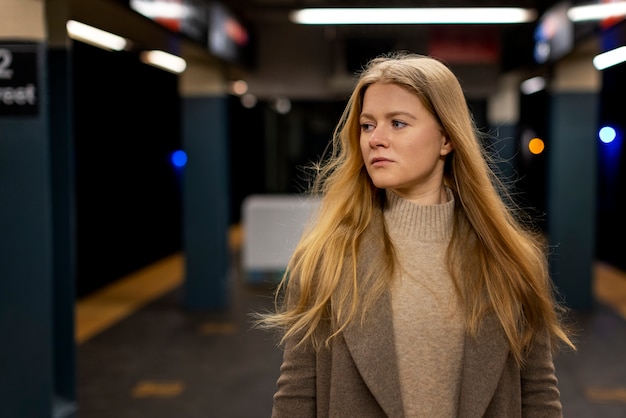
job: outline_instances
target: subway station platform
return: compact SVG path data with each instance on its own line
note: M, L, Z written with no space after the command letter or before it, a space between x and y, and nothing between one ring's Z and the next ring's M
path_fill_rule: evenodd
M182 301L184 254L175 254L141 270L77 302L76 314L78 418L266 418L270 416L273 395L282 355L272 334L251 328L250 312L272 308L272 281L250 284L242 275L237 252L233 250L230 283L231 305L227 311L216 313L190 312L184 309ZM588 312L572 312L578 333L576 340L578 352L564 351L557 356L556 363L565 418L626 418L626 274L606 264L597 263L594 267L594 307Z

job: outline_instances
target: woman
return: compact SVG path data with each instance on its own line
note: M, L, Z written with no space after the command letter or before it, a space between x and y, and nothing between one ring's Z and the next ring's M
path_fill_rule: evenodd
M554 349L563 343L574 348L561 321L562 308L556 302L550 280L544 240L523 222L492 171L457 78L446 66L433 58L403 52L375 58L362 71L333 137L331 154L318 169L312 191L323 197L318 215L300 240L277 292L277 311L260 317L260 326L281 329L284 357L274 397L273 417L559 417L562 413L553 360Z

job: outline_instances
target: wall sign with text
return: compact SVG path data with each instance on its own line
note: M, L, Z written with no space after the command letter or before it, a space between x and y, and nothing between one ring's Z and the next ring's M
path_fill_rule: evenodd
M38 54L38 47L36 43L17 42L11 43L0 42L0 116L28 116L37 115L39 111L39 96L37 76Z

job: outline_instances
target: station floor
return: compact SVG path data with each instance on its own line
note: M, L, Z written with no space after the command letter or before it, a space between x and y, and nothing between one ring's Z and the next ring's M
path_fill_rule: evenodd
M250 313L271 308L273 280L263 284L247 282L240 273L236 251L233 251L233 267L229 282L230 306L223 311L212 313L187 311L183 304L184 254L174 254L120 280L97 292L78 301L76 307L77 375L78 418L269 418L282 354L276 344L275 336L251 327ZM626 273L601 262L594 266L594 307L589 311L572 313L578 331L576 352L566 351L557 355L556 364L565 418L626 418Z

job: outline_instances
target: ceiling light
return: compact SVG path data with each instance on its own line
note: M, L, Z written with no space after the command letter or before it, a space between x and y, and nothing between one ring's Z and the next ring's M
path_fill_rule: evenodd
M528 79L521 83L520 88L523 94L528 95L535 93L544 89L546 85L546 79L540 76L536 76Z
M243 80L237 80L230 82L230 90L231 94L239 96L241 96L248 92L248 84Z
M91 26L70 19L66 24L67 32L70 38L84 42L103 49L119 51L125 49L130 42L124 38Z
M130 7L139 13L151 19L165 18L168 19L185 19L190 17L189 7L177 2L158 0L130 0Z
M615 49L596 55L593 59L593 64L595 68L599 70L603 70L607 68L618 64L626 61L626 46L622 46Z
M289 17L293 22L301 24L337 25L344 24L501 24L533 22L536 17L536 11L529 9L506 7L483 8L478 7L474 8L311 8L298 10L290 12Z
M613 17L626 16L626 2L618 2L599 4L572 7L568 10L567 14L570 19L575 22L593 20L602 20Z
M145 51L140 54L140 60L145 63L176 74L182 73L186 68L186 62L184 59L172 54L157 50Z

